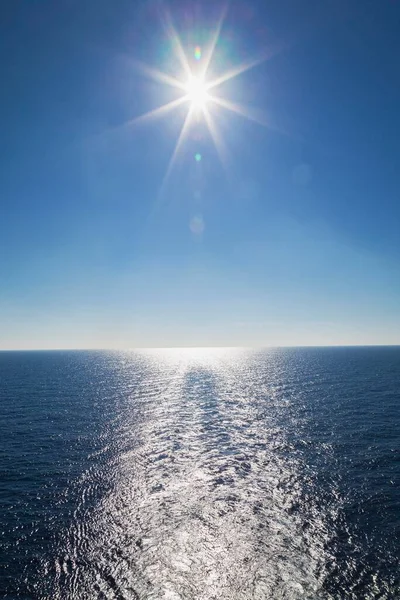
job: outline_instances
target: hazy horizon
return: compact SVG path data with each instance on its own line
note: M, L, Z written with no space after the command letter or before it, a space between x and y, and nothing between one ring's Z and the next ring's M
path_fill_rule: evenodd
M110 351L131 352L151 350L157 351L162 350L223 350L227 349L236 350L262 350L308 348L349 348L400 347L400 344L393 343L391 344L366 344L334 344L316 345L312 344L294 345L286 345L232 346L160 346L116 347L36 347L14 348L0 348L0 352L25 352L60 351Z

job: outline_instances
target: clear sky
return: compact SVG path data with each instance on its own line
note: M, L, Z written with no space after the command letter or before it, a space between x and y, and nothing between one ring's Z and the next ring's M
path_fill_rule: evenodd
M266 345L400 344L400 2L394 0L356 1L237 0L225 7L217 1L182 1L165 4L151 0L2 0L0 24L1 79L0 248L0 348L70 348L207 345ZM209 82L232 73L236 67L254 66L209 91L217 97L204 102L213 136L201 107L193 109L173 164L171 158L193 98L153 118L137 119L141 115L187 94L156 75L155 70L187 82L171 20L192 72L200 73L222 14L223 21L205 80Z

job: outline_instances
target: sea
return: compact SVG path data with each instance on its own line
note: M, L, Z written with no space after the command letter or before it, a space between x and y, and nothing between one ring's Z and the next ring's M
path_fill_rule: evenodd
M78 600L257 600L400 599L400 347L338 347L332 348L244 349L186 349L119 351L0 352L0 597L5 599Z

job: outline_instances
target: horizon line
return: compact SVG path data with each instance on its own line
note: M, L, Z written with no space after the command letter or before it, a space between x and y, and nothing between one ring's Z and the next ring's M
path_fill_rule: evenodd
M162 346L148 346L126 347L87 347L83 348L69 347L24 348L0 348L0 352L29 352L70 351L79 352L96 351L103 352L110 351L131 352L145 350L179 350L202 349L206 350L225 349L252 349L256 350L300 348L349 348L400 347L400 341L399 343L361 344L311 344L267 345L258 345L250 346L246 345L240 346L233 345L219 346L202 345Z

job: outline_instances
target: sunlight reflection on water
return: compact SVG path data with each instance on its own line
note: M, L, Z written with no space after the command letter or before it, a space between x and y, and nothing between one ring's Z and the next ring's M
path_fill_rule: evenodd
M113 481L112 490L89 515L85 513L85 498L94 482L90 472L82 490L82 504L76 514L76 522L69 534L68 559L58 567L60 585L57 597L65 597L63 590L68 579L72 598L79 598L91 588L106 597L159 599L164 598L298 598L317 594L324 567L324 543L326 535L321 515L312 512L312 506L307 507L313 519L306 530L300 506L302 492L297 457L290 453L282 426L277 418L264 419L264 408L251 393L251 387L257 382L245 381L249 374L243 362L246 355L243 350L207 349L142 351L142 378L120 409L122 417L119 426L113 433L116 453L106 470ZM293 511L288 510L295 504L300 505Z
M96 462L77 481L79 496L72 523L64 532L57 554L46 564L47 587L39 597L63 599L202 599L206 600L249 599L334 599L325 586L326 577L335 570L335 555L331 549L343 501L334 479L327 478L322 485L317 483L321 466L331 459L331 444L310 438L311 414L301 398L299 385L314 385L310 378L304 378L301 360L291 370L291 381L285 374L287 368L285 355L240 349L173 349L114 354L111 359L116 380L103 379L103 401L114 403L113 418L104 423L104 447L96 453ZM307 451L312 446L318 458L319 467L307 461Z

